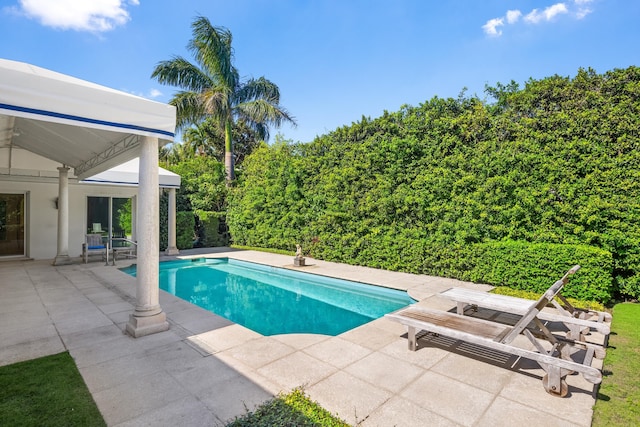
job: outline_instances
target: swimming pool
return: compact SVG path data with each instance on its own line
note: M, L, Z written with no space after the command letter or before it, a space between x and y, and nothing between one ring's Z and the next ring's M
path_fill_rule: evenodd
M207 259L207 258L160 262L160 288L182 299L197 305L264 335L299 333L308 333L336 335L361 325L414 302L406 292L387 288L226 258ZM122 270L135 276L135 266Z

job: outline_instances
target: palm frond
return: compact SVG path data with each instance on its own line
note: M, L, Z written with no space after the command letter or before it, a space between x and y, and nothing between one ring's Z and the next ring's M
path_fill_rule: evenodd
M264 141L268 141L270 136L269 128L267 124L261 123L254 122L250 123L247 123L247 125L256 136L256 138L260 139Z
M263 99L272 104L279 104L280 100L280 95L278 86L264 77L261 77L257 79L250 79L239 88L236 94L237 99L239 104L245 102L258 99Z
M202 96L203 105L209 116L214 120L220 124L224 124L231 116L231 103L230 99L233 94L225 87L217 86L211 88L203 93Z
M181 130L190 125L199 123L207 117L207 112L202 103L202 97L198 93L187 91L182 91L175 94L169 103L176 107L177 125L178 130Z
M192 24L193 37L190 41L187 47L193 54L197 61L207 73L220 79L219 83L233 89L238 85L239 77L238 71L233 64L234 54L232 46L232 33L226 28L213 26L207 18L201 16L196 18Z
M214 83L208 75L202 72L203 71L182 57L176 56L169 60L158 63L151 76L156 79L159 83L175 86L183 89L197 92L201 92L206 88L211 87Z
M290 115L284 107L272 104L263 99L256 100L242 103L237 105L234 110L235 115L243 120L253 129L266 135L265 139L268 139L268 131L262 131L260 126L271 126L280 127L284 122L288 122L293 126L297 125L294 117Z

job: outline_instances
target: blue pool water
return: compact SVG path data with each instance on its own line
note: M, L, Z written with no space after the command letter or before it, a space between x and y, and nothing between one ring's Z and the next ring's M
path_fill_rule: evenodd
M370 285L231 259L221 258L172 261L160 263L160 288L182 299L197 305L264 335L295 333L310 333L336 335L361 325L414 302L406 292ZM135 276L135 266L123 270Z

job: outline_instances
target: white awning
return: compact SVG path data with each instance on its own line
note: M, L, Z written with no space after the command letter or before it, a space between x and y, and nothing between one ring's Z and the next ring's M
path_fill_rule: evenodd
M176 110L173 106L153 101L24 63L0 59L0 147L14 145L73 168L76 176L84 178L106 170L123 162L139 157L140 136L158 137L160 147L174 139Z
M106 171L80 181L83 183L102 184L121 185L138 186L139 182L139 157L110 169ZM165 169L159 167L159 186L163 188L180 188L181 179L179 175Z

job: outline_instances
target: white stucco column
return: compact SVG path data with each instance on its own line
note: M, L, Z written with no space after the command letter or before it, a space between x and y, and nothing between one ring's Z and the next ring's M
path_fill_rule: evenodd
M177 255L179 252L176 245L176 192L175 188L169 188L168 205L168 246L166 250L166 255Z
M126 332L137 338L169 329L169 325L159 303L159 230L158 157L158 139L151 137L141 137L140 152L138 201L137 208L137 243L136 305L134 313L130 315L129 321L126 326Z
M132 196L131 205L131 209L132 214L131 217L132 225L131 223L132 228L131 239L132 240L137 242L137 200L138 200L137 196Z
M57 253L52 265L66 265L72 262L68 252L69 232L69 210L68 167L64 166L58 167L59 175L59 183L57 207L58 208Z

